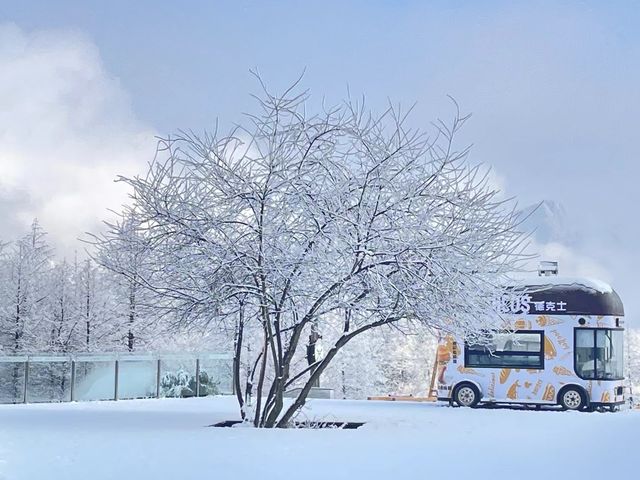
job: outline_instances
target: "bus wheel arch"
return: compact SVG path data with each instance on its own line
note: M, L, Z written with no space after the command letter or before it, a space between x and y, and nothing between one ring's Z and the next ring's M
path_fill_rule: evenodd
M482 398L482 394L479 385L471 381L465 380L459 382L454 386L452 394L452 401L459 406L472 408L477 406Z
M556 398L557 404L561 406L565 410L588 410L590 403L589 396L585 388L576 384L569 384L562 387L559 391Z

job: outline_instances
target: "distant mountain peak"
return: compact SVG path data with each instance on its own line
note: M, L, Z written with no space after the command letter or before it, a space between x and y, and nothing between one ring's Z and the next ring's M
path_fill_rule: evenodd
M557 242L568 244L572 244L575 239L575 234L571 225L570 219L563 205L555 200L545 199L538 203L532 204L521 209L519 212L525 220L521 228L528 232L532 232L537 241L542 243Z

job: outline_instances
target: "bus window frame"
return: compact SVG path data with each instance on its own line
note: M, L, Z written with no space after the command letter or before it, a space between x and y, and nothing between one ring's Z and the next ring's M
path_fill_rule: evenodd
M540 363L534 366L522 364L516 365L482 365L475 363L469 365L469 345L465 340L464 345L464 366L470 368L484 368L503 369L501 368L516 369L543 370L545 369L545 354L544 350L545 340L545 330L516 330L512 331L506 330L491 330L495 333L531 334L531 333L540 335L540 352L517 351L489 352L491 356L500 357L508 355L520 357L537 355L540 359ZM475 349L470 352L478 352L480 351ZM486 347L485 349L482 353L486 353Z
M577 331L587 331L585 330L593 331L593 345L592 349L594 352L594 359L598 358L595 351L598 347L597 346L596 331L624 331L626 329L622 327L574 327L573 342L573 368L574 372L580 379L588 381L619 381L625 379L624 370L622 378L602 378L598 377L597 363L594 362L595 374L593 378L583 377L577 370L576 366L577 348L576 349L577 341ZM624 346L623 348L623 362L624 360Z

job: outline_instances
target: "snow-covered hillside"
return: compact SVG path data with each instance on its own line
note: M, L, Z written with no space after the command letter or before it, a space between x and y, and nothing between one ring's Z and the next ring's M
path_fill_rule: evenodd
M0 480L70 480L239 478L244 479L394 479L470 477L476 479L542 479L561 478L600 479L624 473L624 478L637 478L639 473L635 457L629 453L640 432L640 411L629 411L613 414L575 412L462 409L422 403L349 401L312 401L307 417L369 422L359 430L256 430L252 428L207 428L213 422L236 418L237 412L233 397L185 400L151 400L68 404L0 406Z
M565 209L561 203L551 200L545 200L537 204L530 205L521 209L520 212L525 220L522 226L524 230L533 232L537 241L541 243L558 242L570 245L575 243L576 237L574 229Z

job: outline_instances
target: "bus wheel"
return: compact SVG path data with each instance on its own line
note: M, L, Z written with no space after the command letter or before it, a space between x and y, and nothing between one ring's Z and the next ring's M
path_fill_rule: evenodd
M587 405L586 398L584 394L580 389L573 387L569 387L562 390L559 395L558 402L564 410L580 410L584 409Z
M453 397L455 401L459 406L468 407L475 407L479 403L480 399L480 394L477 388L472 384L467 383L463 383L455 388Z

